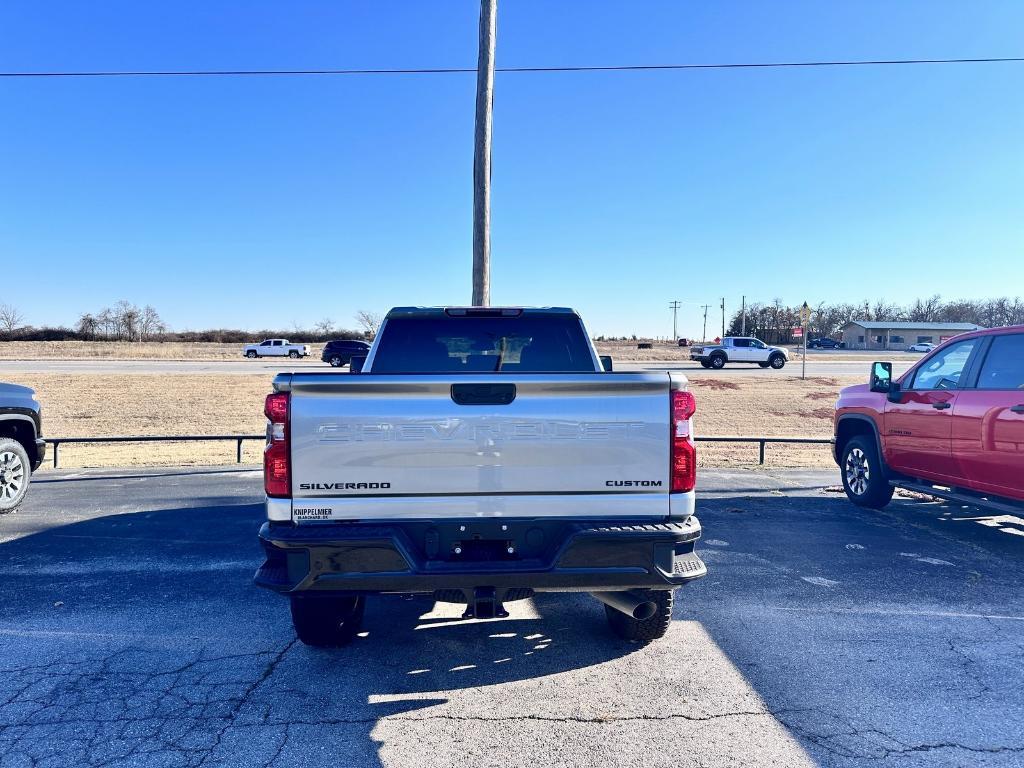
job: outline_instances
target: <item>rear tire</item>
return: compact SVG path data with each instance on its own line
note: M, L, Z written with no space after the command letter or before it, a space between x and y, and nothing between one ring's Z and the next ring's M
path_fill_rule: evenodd
M0 441L0 514L12 512L21 504L27 493L31 475L31 463L24 447L17 441L3 437Z
M288 356L292 359L298 359L300 355L297 351L293 350L289 352Z
M776 354L771 356L768 362L771 368L778 370L782 369L785 365L786 361L784 356L780 354Z
M645 620L637 620L605 604L606 617L611 630L622 639L646 643L662 638L667 632L671 624L672 612L674 600L674 590L633 590L638 594L656 603L657 609L653 617Z
M311 595L292 595L291 600L291 612L293 625L299 640L305 644L314 647L333 648L345 646L357 635L361 625L365 608L365 598Z
M342 358L336 355L329 358L329 364L333 367L342 367L343 363Z
M717 370L724 368L726 361L726 356L721 353L715 353L709 359L710 367Z
M850 439L844 447L840 467L843 486L849 500L857 506L873 509L883 509L891 500L895 489L885 479L875 442L870 436L858 435Z

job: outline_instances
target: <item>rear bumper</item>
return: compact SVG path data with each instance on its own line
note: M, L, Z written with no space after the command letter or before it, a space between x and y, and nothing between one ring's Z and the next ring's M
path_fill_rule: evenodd
M634 520L467 519L385 525L366 523L337 523L318 525L264 524L258 534L267 558L254 577L255 584L281 593L322 592L372 593L455 593L493 587L501 599L513 599L538 591L558 592L677 587L705 575L706 568L693 549L702 527L694 515L684 521L641 524Z

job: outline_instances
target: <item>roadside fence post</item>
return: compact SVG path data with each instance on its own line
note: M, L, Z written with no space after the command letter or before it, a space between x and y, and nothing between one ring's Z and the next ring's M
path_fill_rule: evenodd
M53 468L55 469L59 468L59 448L60 444L58 440L53 443Z
M759 441L759 465L765 465L765 451L766 443L763 439Z

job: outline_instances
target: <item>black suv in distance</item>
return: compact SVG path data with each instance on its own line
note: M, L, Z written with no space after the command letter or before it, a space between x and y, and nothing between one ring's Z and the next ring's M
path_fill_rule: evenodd
M322 361L328 363L333 367L340 367L349 363L353 356L366 356L371 345L363 341L346 339L329 341L325 346L321 356Z
M28 387L0 382L0 514L13 511L23 500L27 492L31 473L37 469L45 457L46 445L41 435L41 409L33 390Z
M834 349L841 349L845 347L845 343L825 337L808 340L808 348Z

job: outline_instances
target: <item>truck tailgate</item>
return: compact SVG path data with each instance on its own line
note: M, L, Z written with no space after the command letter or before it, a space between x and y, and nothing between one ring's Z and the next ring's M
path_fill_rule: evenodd
M669 516L669 392L674 383L669 373L409 375L335 374L282 374L274 388L291 392L290 415L292 514L295 521L440 518L453 517L626 517L665 518ZM677 376L675 387L686 384Z

